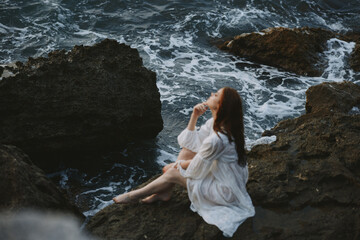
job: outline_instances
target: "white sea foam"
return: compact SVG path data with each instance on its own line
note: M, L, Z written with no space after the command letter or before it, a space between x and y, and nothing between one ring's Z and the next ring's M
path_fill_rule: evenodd
M111 192L113 192L113 188L111 187L100 187L102 188L98 188L93 190L86 191L81 193L80 195L90 194L91 193L95 193L101 191L105 191L113 193Z
M137 28L138 16L134 16L136 9L129 8L123 11L104 11L105 1L98 4L96 8L90 8L80 3L76 6L77 12L67 8L60 0L44 0L43 2L49 10L48 14L35 19L31 16L23 16L22 21L26 23L24 28L15 28L6 26L0 23L0 34L7 35L1 42L9 41L13 44L7 49L0 49L4 56L1 61L9 62L14 60L30 47L34 48L37 56L42 55L54 49L63 48L69 49L75 44L90 45L106 37L113 38L134 48L138 49L146 67L157 73L157 85L159 89L163 106L163 113L168 118L164 126L165 131L160 132L158 153L154 161L161 166L170 161L175 161L178 148L176 141L169 141L169 136L163 136L178 127L179 120L185 122L195 104L206 99L210 93L224 86L230 86L238 90L244 100L245 112L246 141L250 147L259 144L267 144L274 140L274 136L258 139L264 130L273 127L275 123L286 118L295 117L304 112L306 89L325 80L335 81L344 80L360 81L357 75L348 69L344 63L350 50L350 45L333 40L331 49L339 45L333 52L329 51L325 53L329 58L329 67L323 77L303 77L267 66L258 64L232 56L217 49L206 41L210 38L234 35L247 31L258 31L264 28L277 26L290 27L298 27L311 23L338 31L345 29L339 16L329 16L324 13L312 12L300 13L295 10L291 16L280 14L269 5L255 1L249 1L242 7L236 7L234 1L214 1L212 10L195 9L180 14L172 13L169 22L152 22L151 27ZM85 182L90 186L83 186L81 197L85 197L91 206L90 210L84 213L88 216L93 215L102 208L112 203L111 195L128 191L141 179L146 177L146 171L139 167L132 167L118 163L107 171ZM112 29L108 31L93 26L103 17L109 21L121 19L128 28ZM58 174L61 186L67 187L72 173L67 170ZM279 4L280 11L286 13L290 8L281 0ZM316 4L311 1L306 1L310 8L316 8ZM132 152L125 151L121 157L130 157ZM91 23L83 24L81 19L90 19ZM358 108L351 111L357 114ZM141 17L145 14L140 9ZM124 180L124 176L130 176Z
M348 65L346 63L349 57L355 46L355 42L347 42L340 40L336 38L331 38L333 39L328 40L327 44L328 46L328 50L324 52L326 58L328 63L328 67L326 68L322 77L326 78L328 80L339 81L343 81L351 78L353 74L351 69L345 67Z
M159 165L161 166L165 166L165 165L176 161L177 157L175 154L170 153L163 150L159 150L159 155L156 160Z
M107 35L103 34L88 30L86 30L78 28L77 30L79 30L73 34L76 34L74 35L86 36L93 35L100 38L107 38ZM91 40L94 42L97 40Z
M193 108L191 107L189 108L187 108L180 110L180 114L181 113L185 115L190 115L191 112L192 114Z
M77 169L69 168L65 170L64 170L49 174L47 174L47 177L51 178L58 177L60 178L59 183L60 186L65 189L65 188L69 187L66 185L68 184L69 176L70 175L78 171Z
M89 217L94 216L97 212L106 207L112 204L113 204L113 200L111 200L105 201L100 198L96 197L95 196L94 200L99 203L90 210L83 212L83 213L85 217Z
M360 110L359 107L355 106L349 111L349 115L359 115L360 114Z
M276 141L276 136L274 135L272 136L265 136L258 139L254 141L248 141L250 142L246 144L247 151L248 150L250 151L254 146L264 144L269 144Z

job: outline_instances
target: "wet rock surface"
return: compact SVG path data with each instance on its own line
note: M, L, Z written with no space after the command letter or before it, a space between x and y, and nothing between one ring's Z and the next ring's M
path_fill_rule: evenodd
M65 213L69 213L81 220L85 220L83 214L65 197L65 193L61 192L51 180L47 178L44 172L36 166L35 166L27 155L17 147L8 145L0 145L0 189L1 193L0 202L0 211L8 211L14 213L24 210L33 209L45 211L53 211Z
M288 28L279 27L275 28L269 28L256 33L244 33L222 44L218 44L220 49L228 51L237 56L247 58L253 61L271 66L277 67L300 75L311 76L321 76L325 69L327 64L325 61L323 53L327 48L327 40L335 37L347 41L353 41L357 42L356 47L349 60L350 66L356 71L360 70L360 58L358 35L354 33L347 36L342 35L326 30L318 28L311 28L307 27L290 29Z
M250 178L248 184L249 193L252 197L255 205L260 206L266 210L258 211L259 220L272 230L268 233L275 234L280 239L357 239L360 235L360 147L360 113L352 110L360 108L360 87L350 82L343 83L325 83L309 88L307 92L306 114L294 119L282 121L270 131L266 131L263 135L276 135L277 141L269 145L263 145L255 146L249 153ZM270 221L265 224L260 218L262 214ZM281 214L277 215L269 212L270 209ZM258 221L256 216L254 222ZM275 219L272 223L271 218Z
M350 64L353 69L358 72L360 72L360 41L359 39L356 43L355 47L352 53L352 58L350 60Z
M250 174L247 187L256 209L256 215L243 223L231 239L359 239L360 233L360 87L350 82L342 83L325 83L309 88L307 92L307 113L297 118L282 121L272 129L263 133L268 136L276 134L277 140L269 145L257 145L247 154ZM114 204L103 209L90 220L87 227L93 234L105 239L225 239L216 227L206 224L201 217L189 209L190 204L185 190L177 187L171 200L148 205L144 204L116 205Z
M63 50L51 52L48 58L31 58L25 63L17 62L15 67L8 68L16 75L3 78L0 82L0 143L16 145L25 151L38 165L49 164L48 160L39 163L39 159L50 159L60 154L91 153L97 151L108 151L130 141L155 137L162 128L161 108L160 95L156 85L156 74L144 67L137 50L113 40L107 39L93 46L75 46L69 53Z
M341 36L341 39L348 42L355 42L355 47L351 54L349 61L350 67L355 71L360 72L360 33L358 32L349 32L343 36Z

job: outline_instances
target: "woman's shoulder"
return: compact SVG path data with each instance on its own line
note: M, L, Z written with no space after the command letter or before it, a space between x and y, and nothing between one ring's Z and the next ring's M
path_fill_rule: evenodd
M213 128L214 120L215 119L211 118L207 120L204 125L205 125L210 128Z
M216 132L214 131L207 137L206 141L209 142L210 142L214 145L224 145L228 143L228 139L226 135L220 132Z

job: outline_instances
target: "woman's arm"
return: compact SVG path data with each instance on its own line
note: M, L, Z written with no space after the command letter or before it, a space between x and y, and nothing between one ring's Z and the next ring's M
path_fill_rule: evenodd
M188 126L178 135L177 139L179 144L181 148L185 148L189 150L194 153L198 152L203 141L210 134L212 126L212 119L209 119L205 124L201 126L199 130L196 130L195 127L197 121L199 117L200 116L207 110L207 106L203 104L196 104L198 105L194 106L194 110L192 114L188 123ZM187 158L179 158L182 159L187 160Z
M186 170L189 165L191 161L192 160L184 160L180 161L180 164L182 168ZM167 165L163 167L162 172L165 173L165 172L176 164L176 161L175 163L167 164Z
M184 160L180 162L180 164L183 169L187 169L191 161L192 160Z
M200 103L200 104L195 105L189 121L188 126L187 125L188 130L193 131L195 130L195 127L198 119L201 115L205 113L208 108L204 103Z
M194 157L191 161L185 162L177 166L179 170L181 175L186 178L199 179L204 178L211 170L212 163L222 155L226 149L224 142L219 136L214 133L205 139L198 153ZM182 168L186 166L186 170Z

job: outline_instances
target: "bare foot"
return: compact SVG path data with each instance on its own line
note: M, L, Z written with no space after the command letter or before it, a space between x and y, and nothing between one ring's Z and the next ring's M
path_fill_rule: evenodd
M161 200L162 201L169 201L171 198L172 193L169 191L165 192L156 194L154 194L141 200L142 203L153 203L153 202Z
M116 197L115 197L112 199L115 203L120 204L126 204L130 203L135 202L135 199L132 199L130 195L130 193L123 193L125 194L121 194Z

